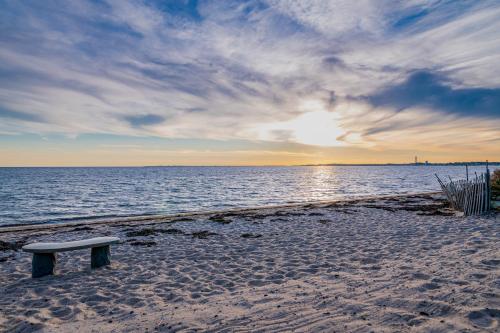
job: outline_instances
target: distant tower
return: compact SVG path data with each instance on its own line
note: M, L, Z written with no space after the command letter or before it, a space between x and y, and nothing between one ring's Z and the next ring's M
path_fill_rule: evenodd
M418 158L419 157L415 156L415 165L419 164L418 163Z

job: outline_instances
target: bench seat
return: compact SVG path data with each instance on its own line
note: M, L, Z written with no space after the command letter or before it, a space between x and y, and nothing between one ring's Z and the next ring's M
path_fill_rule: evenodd
M56 243L54 242L34 243L23 246L23 251L33 253L32 270L32 277L39 277L54 274L54 270L56 263L56 253L82 249L91 248L91 267L95 268L110 264L110 245L117 243L121 240L116 237L97 237L78 241L60 242Z
M23 246L23 251L33 253L51 253L69 251L82 249L96 247L104 246L113 244L118 243L120 239L116 237L98 237L94 238L76 241L62 242L53 242L34 243L27 245Z

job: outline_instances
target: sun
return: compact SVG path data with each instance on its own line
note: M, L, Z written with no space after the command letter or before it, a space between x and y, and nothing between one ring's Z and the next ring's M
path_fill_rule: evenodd
M329 147L343 145L343 142L336 139L345 132L339 125L336 113L321 110L304 113L293 119L286 121L267 124L260 127L259 131L261 139L277 141L284 140L309 145Z

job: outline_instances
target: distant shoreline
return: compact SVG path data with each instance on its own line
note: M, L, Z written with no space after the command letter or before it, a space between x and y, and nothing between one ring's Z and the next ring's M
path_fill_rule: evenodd
M282 165L156 165L134 166L56 166L0 166L0 169L29 168L107 168L166 168L189 167L195 168L196 167L202 168L213 167L228 167L232 168L253 167L282 167L325 166L373 166L377 167L384 166L467 166L486 166L487 164L490 166L500 166L500 162L459 162L437 163L392 163L358 163L360 164L352 163L338 163L316 164L304 164Z
M417 163L394 163L372 164L343 164L339 163L323 164L306 164L300 166L487 166L485 165L492 166L496 166L500 165L500 162L460 162L438 163L425 163L419 162Z

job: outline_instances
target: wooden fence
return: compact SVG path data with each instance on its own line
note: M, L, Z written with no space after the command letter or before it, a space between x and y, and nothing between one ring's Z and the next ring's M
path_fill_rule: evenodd
M476 176L471 180L452 180L450 177L448 183L440 179L436 173L436 176L441 187L453 209L464 212L464 216L477 215L488 212L491 208L491 193L490 174L488 168L486 173Z

